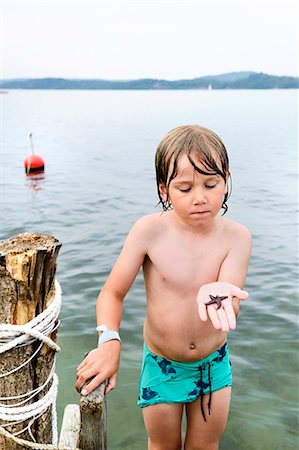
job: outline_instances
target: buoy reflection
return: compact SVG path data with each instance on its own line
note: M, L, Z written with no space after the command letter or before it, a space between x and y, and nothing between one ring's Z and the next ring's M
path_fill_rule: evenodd
M26 177L26 181L27 181L26 185L33 190L36 191L42 190L43 188L42 186L45 181L45 174L42 170L41 172L36 172L33 174L27 174Z

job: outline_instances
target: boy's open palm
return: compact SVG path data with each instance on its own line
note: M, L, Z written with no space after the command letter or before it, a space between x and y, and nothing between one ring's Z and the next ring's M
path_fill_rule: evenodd
M227 282L214 282L203 285L199 290L197 295L198 311L201 320L206 321L209 317L214 327L218 330L222 330L223 332L227 332L231 329L236 329L236 315L233 308L233 299L234 297L240 300L245 300L249 297L247 292L232 284ZM221 307L218 307L217 303L208 305L206 304L212 301L210 295L213 298L220 298L220 300ZM222 297L226 297L228 298L221 299Z
M116 385L117 372L119 367L120 353L120 342L116 340L112 340L100 345L98 348L91 351L77 368L77 374L76 389L83 395L87 395L98 386L108 379L108 383L105 388L105 394L108 394ZM90 380L90 382L82 389L83 385Z

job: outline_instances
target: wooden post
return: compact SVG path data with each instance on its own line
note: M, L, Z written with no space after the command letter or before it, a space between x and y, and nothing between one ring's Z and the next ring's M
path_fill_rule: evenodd
M59 444L59 448L63 448L66 447L74 449L78 447L79 445L80 421L80 410L79 405L75 404L70 404L65 407L62 425L60 435Z
M19 325L24 325L38 315L52 302L55 292L54 286L57 256L61 245L58 240L51 236L34 233L24 233L5 240L0 241L0 323ZM38 355L18 371L0 379L0 397L9 397L21 395L42 385L47 380L54 361L54 351L44 343ZM0 374L5 374L29 359L40 343L35 343L11 349L1 355L0 364ZM50 406L45 413L32 424L31 431L37 443L52 443L52 411ZM20 450L20 446L0 436L0 450ZM9 426L7 430L13 433L23 429L29 423L29 419L23 423ZM43 397L50 387L50 382L40 394L27 403L30 404ZM27 430L17 436L20 438L33 441ZM1 404L17 404L19 400L1 400ZM48 337L55 341L57 330Z
M80 403L81 422L79 447L85 450L107 450L107 433L106 429L107 425L106 412L106 400L104 395L105 383L104 383L86 396L81 396Z
M59 448L69 447L74 449L78 447L84 450L107 450L107 434L106 427L107 423L106 414L106 402L104 394L105 382L87 396L81 396L80 402L80 406L72 404L67 405L64 411L64 413L59 442Z

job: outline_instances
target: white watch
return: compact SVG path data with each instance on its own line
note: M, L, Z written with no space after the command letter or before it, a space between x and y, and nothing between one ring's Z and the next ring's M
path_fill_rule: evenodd
M99 337L98 341L98 345L100 345L108 341L113 340L119 340L121 343L121 339L120 336L118 332L113 330L108 330L107 326L104 324L97 326L96 330L98 331L102 331L101 335Z

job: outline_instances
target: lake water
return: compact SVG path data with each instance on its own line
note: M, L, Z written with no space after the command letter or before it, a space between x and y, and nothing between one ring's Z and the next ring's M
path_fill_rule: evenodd
M58 262L57 277L63 288L62 322L58 342L62 349L57 359L57 371L60 381L57 406L60 421L65 404L78 402L79 397L74 389L75 371L85 352L96 346L95 300L121 248L125 236L136 219L145 214L158 211L153 159L157 144L170 129L181 124L198 123L213 129L223 138L229 152L233 179L233 188L227 216L246 225L253 234L253 254L246 285L251 299L242 306L236 330L228 334L234 371L233 395L228 425L221 444L221 450L285 450L298 448L298 369L297 196L298 99L296 90L240 91L12 91L2 95L1 204L1 239L26 231L38 231L52 234L63 243ZM142 328L145 310L143 281L140 274L125 301L121 333L123 341L121 365L117 388L108 397L108 450L142 450L148 448L141 412L136 405L137 387L142 351ZM31 153L28 131L32 131L35 150L46 162L45 179L35 183L25 179L23 160Z

